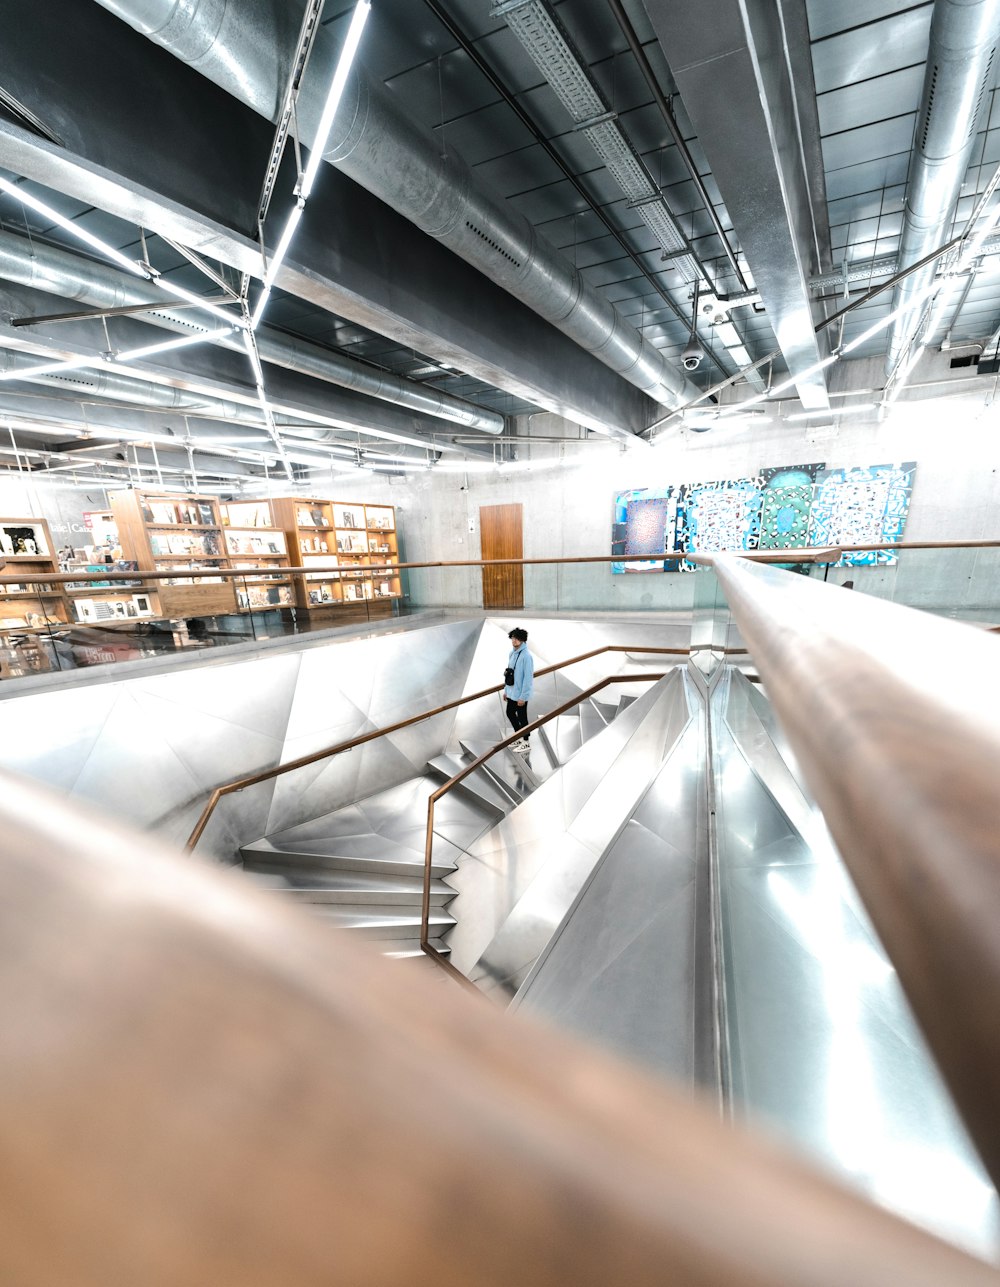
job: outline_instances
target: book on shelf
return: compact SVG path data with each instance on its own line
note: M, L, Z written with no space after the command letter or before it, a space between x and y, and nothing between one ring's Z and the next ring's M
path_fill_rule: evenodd
M197 504L198 518L198 524L206 526L215 526L215 520L212 505L208 503L201 502Z
M157 501L149 503L149 509L154 523L172 525L178 523L177 511L175 505Z

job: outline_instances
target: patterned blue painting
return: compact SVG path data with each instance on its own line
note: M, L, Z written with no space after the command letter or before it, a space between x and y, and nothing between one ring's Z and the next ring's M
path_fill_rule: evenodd
M762 471L763 488L759 544L759 549L780 549L801 548L807 544L815 478L826 467L821 461L811 464L769 468Z
M899 541L903 536L917 462L829 469L822 470L817 479L811 510L808 540L809 545L846 545ZM868 566L896 563L897 555L891 551L844 553L837 566Z
M613 573L664 571L677 570L678 559L664 559L639 562L641 556L676 550L677 497L672 487L631 489L615 495L611 553L622 559L611 564Z
M754 477L684 485L682 492L678 521L679 545L687 554L756 549L759 542L762 489L762 478ZM694 570L697 564L685 561L681 570Z

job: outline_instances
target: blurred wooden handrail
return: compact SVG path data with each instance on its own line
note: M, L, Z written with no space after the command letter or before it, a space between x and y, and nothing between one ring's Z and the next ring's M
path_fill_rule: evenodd
M275 778L354 748L502 690L505 684L502 680L496 685L419 713L397 722L355 737L255 774L243 776L213 790L186 844L187 850L193 850L202 836L214 810L224 796ZM600 647L535 671L536 678L604 654L613 652L689 656L690 648L649 647L638 645L612 645Z
M772 1144L718 1122L712 1110L612 1058L518 1015L503 1015L324 927L234 875L191 862L143 834L106 823L32 784L5 777L0 792L0 1029L0 1281L24 1287L299 1287L512 1287L706 1287L942 1287L999 1287L998 1271L839 1188Z
M729 556L711 559L742 635L840 851L890 957L970 1133L995 1184L1000 1183L1000 717L1000 648L986 632Z

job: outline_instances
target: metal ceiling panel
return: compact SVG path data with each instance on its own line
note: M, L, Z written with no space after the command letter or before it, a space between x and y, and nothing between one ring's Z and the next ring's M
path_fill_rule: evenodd
M875 79L838 88L818 96L817 103L821 134L825 135L861 127L872 122L896 117L908 109L917 110L923 81L923 63L883 75Z
M807 277L820 266L819 257L828 244L825 209L810 190L804 159L806 144L795 128L800 120L777 5L755 12L756 29L749 30L750 15L721 0L646 0L646 8L723 196L727 210L747 258L799 396L807 408L823 408L829 405L822 373L806 374L823 356L815 336ZM739 112L732 112L732 102L740 103Z
M833 201L860 193L878 193L883 189L905 184L910 154L908 149L890 156L885 156L860 164L848 164L838 170L827 169L826 180L828 199Z
M806 0L809 25L813 39L818 40L835 33L854 28L865 28L877 25L881 20L911 11L928 10L932 8L932 0L925 0L921 3L914 3L910 0Z
M894 119L886 120L826 137L822 140L823 151L829 171L836 171L849 166L861 166L867 162L905 153L908 157L916 119L915 112Z
M899 14L880 22L849 30L813 44L812 51L816 87L818 94L845 85L881 77L886 73L917 65L922 68L927 54L931 5ZM904 106L915 108L915 103Z

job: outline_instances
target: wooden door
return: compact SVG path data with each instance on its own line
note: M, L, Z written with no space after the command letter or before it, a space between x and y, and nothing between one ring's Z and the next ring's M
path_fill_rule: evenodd
M486 559L523 558L522 527L522 504L480 506L481 558ZM523 608L523 569L519 564L482 569L484 610Z

